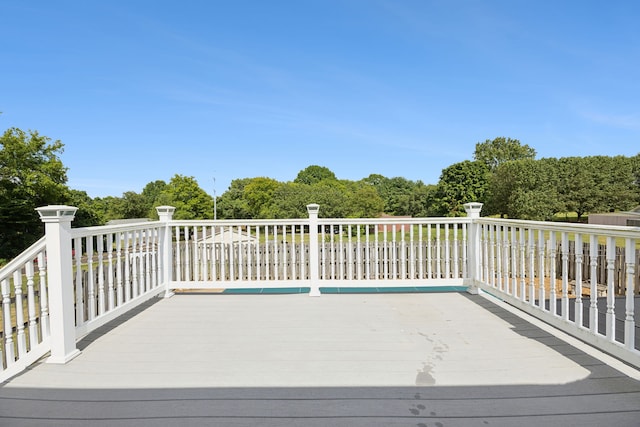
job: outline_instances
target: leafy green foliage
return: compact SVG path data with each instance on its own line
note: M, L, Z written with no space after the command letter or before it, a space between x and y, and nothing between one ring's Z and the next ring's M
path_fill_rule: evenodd
M489 180L489 169L483 162L477 161L472 162L468 160L454 164L443 170L436 191L433 210L436 215L443 216L462 216L466 215L463 204L470 202L485 202L486 194L488 190Z
M174 214L175 219L213 219L213 198L203 190L199 186L195 178L176 174L170 181L158 196L156 201L157 206L164 205L174 206L176 210Z
M69 199L66 170L58 156L63 150L62 143L40 135L35 131L26 132L16 128L10 128L0 136L0 258L9 258L15 255L42 236L44 228L34 208L51 204L63 204Z
M332 181L336 181L337 179L335 175L331 170L326 167L315 165L311 165L304 169L299 172L297 176L294 180L295 183L300 184L304 184L311 185L316 184L324 180Z
M502 137L498 137L492 140L487 139L484 143L477 142L474 153L474 160L484 163L491 171L495 171L503 163L516 160L527 159L534 159L536 155L536 151L527 145L521 145L520 140Z

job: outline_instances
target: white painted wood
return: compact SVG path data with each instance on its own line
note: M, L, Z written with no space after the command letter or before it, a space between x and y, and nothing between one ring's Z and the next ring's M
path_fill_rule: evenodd
M37 322L36 307L34 285L34 278L35 270L33 261L31 260L26 264L25 268L27 283L27 295L28 317L29 345L29 349L33 348L38 344L39 338Z
M634 281L636 268L635 263L636 239L626 238L625 241L625 270L626 274L625 293L625 300L626 304L625 308L624 341L626 348L632 351L634 350L635 340L635 333L634 292L635 286Z
M39 277L40 307L40 328L42 341L50 336L49 314L48 289L46 274L46 258L43 252L39 252L37 256L38 263Z
M607 237L606 254L607 282L607 306L605 318L606 320L606 337L611 341L615 341L615 331L616 327L615 322L615 280L614 282L615 274L614 270L615 268L615 238L611 236Z
M590 299L589 318L590 330L592 334L598 334L598 324L599 322L597 310L598 282L597 284L598 251L598 246L597 235L591 233L590 238Z
M562 270L561 274L562 278L562 285L561 306L561 313L562 317L565 321L569 321L569 306L568 283L569 257L569 244L568 233L562 231L561 236L561 254Z
M2 308L4 324L4 331L13 331L13 326L11 320L12 319L11 312L11 301L10 294L11 288L9 279L3 279L0 283L0 287L2 294ZM5 346L4 356L7 369L16 361L16 353L15 344L13 338L13 333L4 333L4 348Z
M47 271L49 290L49 301L51 337L51 355L46 362L53 363L65 363L75 357L80 353L76 346L74 303L73 287L68 285L73 281L72 266L72 250L71 223L77 209L73 207L63 206L49 206L36 209L45 225L46 247L48 260Z
M576 262L575 297L574 301L575 307L575 323L580 327L584 326L583 311L582 291L583 287L583 276L582 272L583 266L583 235L580 233L575 234L575 252Z

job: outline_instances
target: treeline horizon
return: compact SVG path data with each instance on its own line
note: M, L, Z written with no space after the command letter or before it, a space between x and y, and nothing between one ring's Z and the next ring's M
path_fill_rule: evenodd
M357 181L340 179L326 166L310 165L300 171L292 181L283 182L267 177L234 178L227 190L216 199L216 218L221 219L298 218L307 217L306 204L319 203L321 217L350 218L376 217L382 214L413 217L466 215L463 206L467 202L480 202L484 204L482 215L497 215L517 219L549 220L559 213L574 212L580 221L590 213L631 209L640 204L640 153L634 156L597 156L536 159L536 150L516 139L500 137L477 143L471 158L444 168L436 184L426 184L401 177L387 177L374 173ZM91 198L86 192L68 188L66 169L57 155L64 149L62 143L40 135L35 131L26 132L13 127L0 137L0 260L14 256L41 236L43 227L34 209L47 204L67 204L79 207L73 227L102 225L111 220L137 218L157 218L155 206L168 205L176 207L175 219L214 219L214 200L192 177L176 174L168 182L158 180L148 183L141 192L127 191L120 197L111 196Z

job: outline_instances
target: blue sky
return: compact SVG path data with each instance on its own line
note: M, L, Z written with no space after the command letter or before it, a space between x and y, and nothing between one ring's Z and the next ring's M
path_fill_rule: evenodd
M64 143L63 163L68 167L69 186L95 197L141 191L146 183L159 179L167 181L175 174L194 176L205 191L220 195L234 178L266 176L287 182L309 164L329 167L339 178L357 180L374 173L436 183L443 168L472 157L476 143L499 136L514 137L536 149L539 157L603 155L636 155L640 147L640 1L533 1L327 0L141 1L0 1L0 112L0 131L13 126L36 131Z

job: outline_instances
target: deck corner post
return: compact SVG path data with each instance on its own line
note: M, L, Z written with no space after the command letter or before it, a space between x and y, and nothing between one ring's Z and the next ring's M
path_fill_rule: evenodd
M319 261L318 238L318 222L319 204L310 204L305 207L307 207L309 218L309 242L310 246L309 251L309 263L310 289L309 296L320 296L319 277Z
M476 202L471 202L463 205L468 216L471 220L469 227L468 250L468 268L466 274L466 281L468 284L467 292L471 294L478 294L479 292L478 284L480 281L481 253L480 230L480 226L477 221L480 216L483 204Z
M159 217L159 221L164 223L164 229L161 233L160 240L160 259L162 263L161 273L162 277L160 282L164 284L165 289L164 296L166 298L172 297L174 294L170 286L171 279L173 274L172 269L172 265L173 263L171 226L170 225L175 211L175 207L169 206L159 206L155 208Z
M81 353L76 346L76 331L74 302L73 259L71 225L78 207L62 205L50 205L36 208L41 220L45 225L47 276L49 299L49 315L51 354L46 363L62 364L66 363Z

